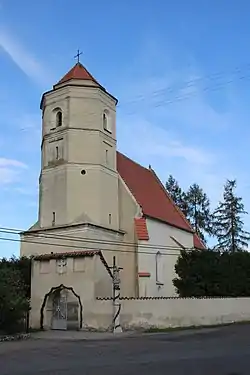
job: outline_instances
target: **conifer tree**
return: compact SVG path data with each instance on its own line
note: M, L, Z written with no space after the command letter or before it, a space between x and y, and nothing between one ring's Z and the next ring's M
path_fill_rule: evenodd
M177 181L172 175L169 175L169 177L166 183L166 189L169 194L173 200L176 205L181 209L184 214L185 216L187 212L187 208L185 200L185 194L182 190Z
M236 185L236 180L227 180L227 181L224 187L223 200L219 202L218 206L214 212L213 217L213 225L214 233L217 238L218 242L216 248L225 251L234 252L243 250L248 247L248 242L250 239L250 233L244 230L244 224L241 216L248 213L244 209L244 205L241 197L237 197L235 193Z
M211 219L210 206L210 202L206 194L203 190L198 184L194 183L195 184L191 185L185 195L185 200L187 207L187 217L195 231L202 240L205 241L205 234L211 234Z
M187 192L184 192L181 188L178 183L172 175L170 175L166 183L166 189L176 204L182 211L191 224L194 230L205 243L205 234L212 235L212 216L210 212L210 202L206 194L203 190L199 185L195 183L190 186Z

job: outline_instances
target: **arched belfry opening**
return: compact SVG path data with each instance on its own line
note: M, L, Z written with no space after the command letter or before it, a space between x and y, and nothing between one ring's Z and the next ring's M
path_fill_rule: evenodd
M103 128L104 130L108 130L108 118L106 112L104 112L103 115Z
M56 114L56 127L58 127L62 126L63 117L62 115L62 111L60 110L58 110Z

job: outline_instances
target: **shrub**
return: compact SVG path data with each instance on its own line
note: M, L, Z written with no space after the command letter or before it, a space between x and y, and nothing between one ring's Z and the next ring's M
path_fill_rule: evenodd
M175 266L175 270L178 277L173 280L173 283L177 290L180 297L237 297L250 296L250 254L246 251L232 253L206 250L204 251L195 250L190 252L182 251Z

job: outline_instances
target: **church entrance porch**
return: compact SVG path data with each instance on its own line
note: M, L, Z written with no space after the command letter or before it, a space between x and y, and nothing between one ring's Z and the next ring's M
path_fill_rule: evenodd
M56 330L79 330L82 325L82 307L79 296L75 294L72 288L68 288L63 286L60 286L56 288L52 288L50 292L45 296L42 308L41 309L41 327L43 330L44 326L49 329Z

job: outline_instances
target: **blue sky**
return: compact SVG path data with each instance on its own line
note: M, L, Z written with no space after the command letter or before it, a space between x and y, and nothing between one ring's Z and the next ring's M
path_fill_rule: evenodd
M142 1L126 0L73 0L49 0L37 1L0 0L0 74L1 78L0 99L0 226L25 229L35 222L37 217L37 206L38 180L40 165L40 99L43 92L49 90L74 64L74 56L78 47L83 51L82 62L100 82L104 86L119 99L117 114L118 146L120 150L144 165L150 164L164 182L170 173L175 176L183 188L194 182L199 183L209 195L213 205L219 200L225 178L236 178L238 182L238 193L243 196L246 209L250 212L249 188L250 184L248 160L250 132L249 123L250 79L250 52L249 48L250 30L249 15L250 1L201 0L146 0ZM19 244L0 240L0 256L19 253ZM246 217L246 228L250 230L250 219Z

